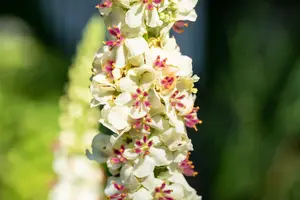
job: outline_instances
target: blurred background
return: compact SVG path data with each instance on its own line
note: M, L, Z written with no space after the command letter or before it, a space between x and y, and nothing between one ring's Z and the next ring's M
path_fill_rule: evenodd
M193 140L195 150L192 154L199 176L188 179L191 185L207 200L300 200L300 2L289 0L257 0L241 1L201 0L196 8L199 15L197 23L191 23L183 35L175 34L183 53L194 58L194 71L202 78L198 84L199 92L197 103L201 106L200 117L204 122L200 127L198 132L190 131L189 135ZM84 101L75 94L86 94L85 78L76 76L85 71L90 74L88 61L103 39L104 28L96 9L97 0L18 0L12 1L4 0L0 7L0 190L0 200L36 200L47 199L54 186L58 181L56 167L52 165L57 159L58 140L62 134L62 130L69 130L69 125L82 120L78 115L89 112ZM91 135L95 128L92 122L89 127L79 127L73 134L83 134ZM83 155L86 144L74 149L67 144L67 154ZM80 176L83 172L76 169L78 161L73 161L74 173ZM67 125L61 124L61 119L67 115L71 122ZM73 82L79 90L74 93L71 86ZM73 141L68 135L66 141ZM98 182L100 191L102 181ZM98 16L92 19L93 13ZM76 83L82 83L78 88Z

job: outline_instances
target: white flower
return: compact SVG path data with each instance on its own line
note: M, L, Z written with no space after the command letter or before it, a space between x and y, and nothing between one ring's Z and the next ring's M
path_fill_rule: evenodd
M182 174L183 173L176 173L167 179L170 181L176 184L180 184L183 187L184 191L184 196L185 196L187 200L201 200L201 196L198 196L196 192L188 183Z
M126 76L120 80L119 85L120 89L122 93L116 98L115 103L124 106L128 107L130 110L130 117L134 119L139 119L145 116L149 113L151 109L159 109L162 105L158 96L155 90L151 89L155 80L155 74L154 69L146 65L129 70Z
M184 189L182 185L180 184L175 183L173 184L167 184L162 180L158 178L156 178L152 175L151 174L148 178L143 181L143 183L142 183L146 190L143 191L143 192L146 197L146 193L153 195L153 199L161 199L159 198L166 199L183 199L185 197L184 193Z
M144 38L140 36L132 38L126 38L123 34L118 26L114 26L108 28L111 35L111 40L106 41L105 44L110 47L114 55L115 59L115 61L114 66L118 68L123 68L127 65L127 61L128 62L133 65L139 65L141 61L142 59L143 61L143 53L147 51L148 49L148 45Z
M161 26L163 22L160 20L159 15L158 13L164 9L165 9L168 4L168 0L139 0L134 4L133 4L127 12L126 15L126 24L133 28L139 27L143 25L144 21L146 21L146 25L150 27L154 27Z
M141 140L137 140L135 143L134 148L129 148L125 150L124 155L128 160L136 160L136 163L133 169L133 173L136 177L143 178L141 177L146 177L152 173L153 173L155 167L158 166L163 166L167 165L171 163L173 159L173 157L172 153L162 147L156 147L154 146L159 144L159 140L157 140L158 138L154 136L149 138L145 135Z
M109 198L107 199L116 200L120 199L124 200L128 199L128 192L126 187L122 184L120 179L115 177L109 177L107 181L107 185L104 191L105 195Z
M160 13L160 18L164 23L160 33L162 34L160 35L165 35L172 27L176 22L188 21L192 21L192 22L196 21L197 17L197 15L194 9L198 1L199 0L172 0L169 7L168 8L163 11L165 12ZM179 32L181 32L180 29Z
M175 128L171 128L169 129L160 135L160 140L167 146L170 151L174 151L181 150L182 152L182 149L189 151L193 150L192 147L191 143L189 138L188 138L186 133L181 133L177 131L176 130Z
M153 197L150 192L146 189L142 187L143 188L141 188L137 191L135 193L131 194L131 199L134 200L142 200L140 199L147 200L153 200Z
M112 100L116 91L116 86L113 84L107 79L105 74L101 73L96 75L92 78L92 83L90 87L90 90L92 94L93 98L91 102L91 106L94 107L99 105L103 105L107 103L108 101Z
M101 117L99 121L105 126L112 131L120 135L130 129L130 125L128 121L129 109L126 107L119 105L115 105L111 106L107 104L107 105L104 106L101 111Z

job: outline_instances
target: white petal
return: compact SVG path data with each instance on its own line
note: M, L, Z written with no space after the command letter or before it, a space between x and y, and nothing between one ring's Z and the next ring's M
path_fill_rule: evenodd
M144 64L144 61L145 59L143 54L138 54L140 55L132 56L128 59L128 61L129 63L134 66L138 67Z
M152 127L160 131L161 131L165 130L169 128L169 124L167 120L163 117L160 115L156 115L152 117L152 122L148 124Z
M120 68L122 68L126 66L126 51L123 44L122 43L119 47L115 47L116 50L115 51L116 56L115 61L115 67Z
M176 106L177 112L178 110L178 115L183 116L184 116L190 113L194 107L194 104L196 97L195 95L189 95L189 97L187 93L186 97L181 100L181 104L182 103L186 106L184 107L180 107Z
M128 59L135 57L144 53L149 49L148 44L144 38L142 37L136 37L134 38L129 38L125 39L125 45L127 49L128 53Z
M120 26L124 23L125 19L125 13L123 9L119 6L113 6L112 8L112 12L110 12L110 14L106 17L104 17L104 21L107 27L108 26L116 26L120 28L122 27Z
M194 9L198 1L199 0L181 0L179 6L178 5L179 12L188 12Z
M120 179L115 177L109 177L107 181L106 187L104 191L105 195L108 196L118 193L118 190L115 188L113 183L115 182L119 184L120 184Z
M152 173L153 173L155 166L155 164L152 158L148 156L143 157L145 158L140 158L139 162L135 167L134 171L134 175L139 178L147 177L148 176Z
M184 198L184 192L183 187L179 184L173 184L169 186L166 186L166 190L170 190L168 189L172 190L172 193L169 195L171 196L175 199L179 199L179 200Z
M125 20L126 23L129 27L134 28L141 26L143 22L145 7L145 5L141 0L140 3L135 4L131 6L131 8L127 11L126 15Z
M123 154L125 158L129 160L132 160L136 159L139 155L140 154L134 153L136 152L132 149L126 149Z
M114 102L115 102L116 105L125 105L129 103L132 99L132 97L130 93L129 92L126 92L122 93L116 98Z
M130 0L118 0L118 4L119 3L126 8L129 8L130 6Z
M170 128L170 129L161 134L160 137L161 141L167 146L168 146L169 150L173 151L177 150L177 145L181 144L181 137L182 133L178 133L174 128Z
M181 184L185 189L186 190L190 192L194 190L188 183L182 173L176 173L172 175L169 179L169 181L172 181L170 182Z
M108 115L108 122L113 125L112 126L118 130L120 130L124 129L129 126L128 121L128 109L126 107L118 106L113 106Z
M156 135L152 134L149 140L151 140L153 142L153 146L156 146L162 143L158 135Z
M167 35L163 37L162 40L162 45L165 50L175 51L179 51L179 46L177 44L176 40L174 36L170 37L171 36ZM173 26L172 24L171 27Z
M130 110L130 114L129 112L131 118L135 119L139 119L145 116L147 116L145 115L149 112L151 108L149 107L147 107L143 104L142 104L138 107L132 106Z
M133 194L132 195L132 200L152 200L153 198L154 197L150 194L152 193L150 192L144 188L140 188L138 191Z
M175 22L171 23L167 23L166 25L163 25L162 29L161 27L160 35L165 36L163 35L167 35L173 26Z
M128 181L129 180L131 175L132 175L133 166L129 164L124 164L126 165L123 165L121 170L120 173L120 178L123 183Z
M155 163L155 166L162 166L167 165L171 163L172 163L173 157L172 153L169 151L161 147L159 148L151 147L149 157L150 155L153 159Z
M151 107L154 109L161 108L162 105L159 97L157 93L155 92L157 91L151 90L149 92L149 100L151 104Z
M187 13L181 12L178 13L176 17L176 20L181 21L192 21L192 22L196 21L197 17L197 14L195 10L191 10L191 11Z
M110 173L115 176L115 175L119 174L120 168L122 164L121 163L117 163L117 164L111 162L111 158L113 157L109 157L109 158L106 163Z
M190 92L194 86L194 84L195 80L197 80L196 76L195 79L191 78L192 77L181 77L177 80L176 87L180 92L186 92L186 93ZM187 94L186 94L186 96L190 96Z
M154 191L155 187L157 187L162 186L160 185L164 182L162 180L154 177L154 173L153 173L149 175L142 183L144 187L150 191Z
M143 69L143 70L144 71L137 74L137 75L139 78L139 84L141 88L145 91L148 91L151 87L155 78L154 72L150 69L150 70ZM139 68L137 69L142 69L142 68L143 67Z
M162 2L158 10L159 14L161 12L169 6L170 2L169 0L166 0L162 1Z
M145 11L146 13L146 24L150 27L154 28L158 26L161 26L163 22L160 19L156 8L155 8L151 10L147 10Z
M122 76L121 69L117 68L115 68L114 70L113 68L112 74L114 79L117 80L121 78Z
M186 133L186 128L184 123L182 117L178 116L177 115L175 111L176 110L172 110L172 111L167 113L168 116L170 120L169 121L171 125L175 127L176 131L180 133Z
M181 76L192 76L193 72L192 67L192 59L190 57L186 56L180 56L179 64L177 65L180 69L177 73L176 75Z
M129 164L125 164L122 168L120 172L120 178L122 182L128 190L134 191L138 189L141 185L139 181L137 179L132 173L133 169L133 166Z
M119 85L121 92L128 92L132 93L136 92L136 90L138 87L135 81L130 78L133 77L128 74L126 77L120 79L119 84Z
M185 160L186 158L187 152L182 152L184 153L180 152L174 152L174 155L173 153L174 158L173 162L178 164L179 163Z

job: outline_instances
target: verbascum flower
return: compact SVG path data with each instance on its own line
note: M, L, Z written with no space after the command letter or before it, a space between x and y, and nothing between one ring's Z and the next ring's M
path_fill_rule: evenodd
M190 153L194 149L187 133L187 128L197 129L197 125L202 123L197 114L199 107L194 105L197 91L193 84L198 81L200 77L193 75L192 64L192 59L187 56L182 55L174 37L170 37L168 33L172 27L178 32L183 32L182 28L187 26L184 21L195 21L197 16L194 9L198 0L107 0L97 5L108 27L108 39L96 54L93 64L93 74L90 88L92 96L91 107L98 107L101 111L99 122L102 129L109 134L105 135L96 135L92 143L92 151L87 150L87 157L91 160L106 164L111 175L108 179L105 193L108 199L115 200L153 200L173 200L177 199L194 200L202 199L193 188L189 186L184 176L197 176L193 163L190 159Z
M100 199L104 196L101 192L101 186L104 179L104 171L95 163L88 163L84 154L81 150L89 145L95 134L98 133L98 117L101 115L99 110L90 108L89 101L86 97L91 95L88 88L89 84L90 61L93 57L98 45L104 39L103 29L99 26L101 20L93 16L88 24L81 43L80 43L75 61L69 72L69 76L70 82L66 91L66 95L61 98L60 105L61 110L60 123L60 131L54 151L54 156L53 167L57 177L57 181L50 193L49 200L77 200L81 199L96 200ZM107 157L111 154L112 147L108 146L101 146L104 137L104 142L109 143L109 140L105 141L105 136L100 134L94 138L93 147L94 154L90 155L90 159L94 159L99 162L105 162ZM106 88L109 82L106 78L101 80L99 77L95 79L94 89L96 93L92 94L97 96L95 104L102 104L97 102L107 101L107 95L112 91L103 91L102 88ZM104 92L106 98L101 99ZM105 151L101 152L104 147Z

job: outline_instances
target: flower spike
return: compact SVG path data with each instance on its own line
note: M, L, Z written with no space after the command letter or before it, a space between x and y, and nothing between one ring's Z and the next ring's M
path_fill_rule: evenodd
M173 200L178 199L201 200L196 191L188 186L184 176L197 176L193 162L189 160L189 152L194 149L188 136L186 127L197 129L197 125L203 123L198 118L197 113L200 107L194 106L197 92L193 85L199 78L193 75L191 58L182 55L174 37L170 37L168 33L172 30L181 34L188 25L187 21L195 21L197 16L194 9L198 1L174 0L137 0L133 1L125 0L106 0L97 6L105 21L108 28L108 40L104 42L104 46L97 53L93 64L94 70L91 88L93 107L100 106L101 113L99 122L113 133L102 140L94 140L92 146L93 154L89 152L88 157L101 163L106 163L111 175L108 179L105 194L110 200Z

